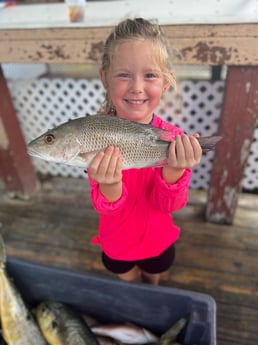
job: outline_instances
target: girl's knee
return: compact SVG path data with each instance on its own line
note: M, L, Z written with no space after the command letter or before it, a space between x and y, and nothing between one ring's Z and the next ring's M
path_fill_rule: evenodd
M117 274L118 278L125 281L131 282L135 282L139 281L140 271L138 267L136 266L129 271L125 273L119 274Z
M143 283L154 285L158 285L159 283L160 277L160 273L152 274L142 271L141 272L141 279Z

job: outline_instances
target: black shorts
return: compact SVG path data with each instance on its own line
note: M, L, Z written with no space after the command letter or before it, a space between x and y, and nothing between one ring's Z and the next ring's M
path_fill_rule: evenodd
M158 256L146 259L134 261L127 261L115 260L110 258L102 251L102 260L105 267L110 271L116 274L122 274L130 271L133 267L138 266L142 270L148 273L152 274L161 273L168 270L171 265L173 264L175 256L175 248L173 244Z

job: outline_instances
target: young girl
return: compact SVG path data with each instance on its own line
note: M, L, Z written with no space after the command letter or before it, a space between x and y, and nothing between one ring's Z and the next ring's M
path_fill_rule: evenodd
M121 279L129 281L137 281L140 277L143 282L158 285L160 273L168 270L174 260L174 244L179 236L180 229L173 224L171 213L180 209L186 205L191 174L191 168L200 162L202 150L195 136L184 135L182 130L162 120L154 112L162 96L170 86L174 86L175 81L172 70L168 44L160 27L156 24L141 18L124 20L116 26L107 39L105 44L100 77L106 91L106 99L102 113L113 115L122 118L170 130L174 137L174 141L170 144L167 165L163 167L125 170L121 170L122 158L118 148L110 146L105 151L96 155L88 170L90 180L92 203L100 215L99 234L93 239L93 243L99 243L102 249L102 259L106 268L117 275Z

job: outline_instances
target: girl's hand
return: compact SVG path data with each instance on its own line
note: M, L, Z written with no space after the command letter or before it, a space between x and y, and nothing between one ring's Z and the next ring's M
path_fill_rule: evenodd
M175 140L170 144L169 149L169 154L167 162L168 164L167 166L163 167L162 172L163 179L169 184L173 184L177 182L183 175L186 168L191 168L200 163L202 155L202 150L200 145L196 138L198 138L200 134L195 134L192 136L183 135L181 136L176 136Z
M122 159L119 148L114 146L110 146L103 152L99 152L95 157L91 163L89 170L90 175L93 180L100 184L111 185L122 181Z
M202 149L197 139L199 136L199 134L195 134L191 136L184 135L180 136L176 136L175 140L170 144L169 150L168 165L171 167L180 169L191 168L199 164L202 156Z

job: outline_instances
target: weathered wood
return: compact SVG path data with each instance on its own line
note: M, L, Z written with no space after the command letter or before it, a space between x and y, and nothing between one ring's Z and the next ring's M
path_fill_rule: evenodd
M258 66L235 67L231 66L228 71L224 100L219 132L223 139L217 148L211 179L211 185L209 191L208 204L206 212L207 221L218 223L232 224L237 204L238 194L240 190L240 185L250 150L250 148L253 138L256 122L258 118Z
M253 195L240 194L236 220L232 226L204 222L204 212L207 199L207 193L203 191L190 191L189 205L173 215L175 223L181 227L181 235L176 245L176 258L175 263L170 270L162 275L161 284L209 294L217 301L217 329L219 345L255 345L258 337L257 321L258 317L258 251L257 224L253 220L258 212L258 197ZM107 275L111 275L102 265L99 247L91 245L90 240L97 233L98 217L92 206L89 196L89 187L87 179L57 178L42 180L42 188L28 200L10 199L4 190L4 186L0 182L0 229L6 243L8 255L53 266Z
M0 93L1 97L0 108L0 167L1 175L6 185L6 190L24 197L31 195L38 187L39 183L29 157L27 154L25 143L16 115L5 79L2 72L1 65L0 66Z
M105 40L112 27L75 27L71 28L11 29L4 29L0 30L0 62L70 63L89 63L94 64L99 63L102 53ZM201 25L163 25L164 30L175 52L174 63L181 64L240 65L258 65L258 47L257 40L258 24L231 24L209 25L203 24Z

